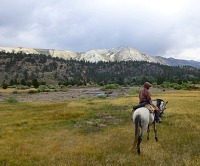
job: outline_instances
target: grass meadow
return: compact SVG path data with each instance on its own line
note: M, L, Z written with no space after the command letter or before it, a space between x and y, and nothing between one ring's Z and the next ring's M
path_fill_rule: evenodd
M133 95L128 97L122 96L113 99L109 98L87 98L78 100L62 102L18 102L14 103L4 102L0 102L0 166L33 166L37 165L44 166L88 166L119 166L148 166L152 165L169 166L195 166L200 165L200 91L175 91L173 92L164 92L153 95L153 98L161 98L169 102L163 118L163 123L157 124L158 136L159 142L154 141L153 129L151 126L150 139L148 142L145 136L141 145L141 154L139 157L136 152L131 153L131 147L134 136L134 129L132 121L132 106L138 103L138 97Z

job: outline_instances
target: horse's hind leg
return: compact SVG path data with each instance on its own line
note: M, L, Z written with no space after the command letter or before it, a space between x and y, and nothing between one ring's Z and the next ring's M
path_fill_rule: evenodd
M149 140L150 127L148 124L147 135L147 140Z
M154 130L155 136L155 140L158 141L157 135L156 122L155 120L154 122Z
M138 138L137 149L138 154L140 154L140 145L142 141L142 136L141 134Z
M135 131L135 136L132 146L131 150L134 152L135 149L138 144L139 136L140 138L141 128L139 127L137 127Z
M142 139L147 130L148 127L146 126L142 128L142 130L141 134L138 138L137 149L138 154L140 154L140 145L142 141Z

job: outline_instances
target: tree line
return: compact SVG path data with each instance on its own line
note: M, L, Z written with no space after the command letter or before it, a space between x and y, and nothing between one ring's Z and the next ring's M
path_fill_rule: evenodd
M200 70L196 68L189 66L168 66L155 63L151 63L143 61L125 61L105 62L101 62L93 63L85 61L70 60L66 60L61 58L43 55L19 53L10 53L0 52L0 71L2 84L12 85L16 84L20 84L29 86L39 84L48 84L52 82L59 84L68 85L79 85L96 84L103 85L112 83L116 83L120 85L140 85L147 81L161 85L163 82L180 83L191 81L194 83L200 82Z

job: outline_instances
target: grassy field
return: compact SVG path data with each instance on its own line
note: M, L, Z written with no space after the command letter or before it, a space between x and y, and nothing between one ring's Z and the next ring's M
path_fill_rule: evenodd
M138 102L138 98L134 96L111 99L83 99L74 101L56 102L6 103L0 103L0 165L3 166L30 166L34 165L47 166L71 166L75 165L90 166L115 166L119 165L130 166L141 166L157 165L166 166L196 166L200 164L200 91L178 91L174 92L165 92L154 95L153 98L161 98L169 102L163 119L163 123L157 125L158 135L159 142L154 141L154 136L152 128L149 142L144 137L141 147L141 156L131 152L131 146L134 135L134 129L131 117L132 113L132 106Z

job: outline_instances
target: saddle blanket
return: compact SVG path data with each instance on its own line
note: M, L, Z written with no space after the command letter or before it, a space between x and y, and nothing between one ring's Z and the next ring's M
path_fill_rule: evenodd
M155 111L154 107L149 104L147 104L143 107L147 108L150 112L151 113L153 113Z

